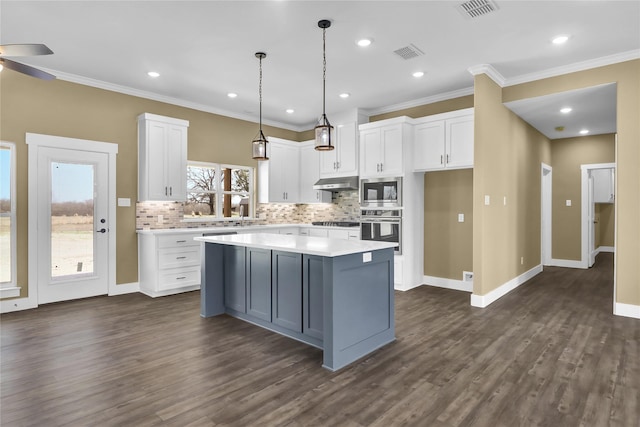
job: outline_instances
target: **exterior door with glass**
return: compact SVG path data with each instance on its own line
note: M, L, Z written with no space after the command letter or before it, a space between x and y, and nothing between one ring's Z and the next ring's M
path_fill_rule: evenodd
M108 171L108 153L48 147L38 147L37 217L38 237L37 260L38 304L89 297L108 293L109 240Z

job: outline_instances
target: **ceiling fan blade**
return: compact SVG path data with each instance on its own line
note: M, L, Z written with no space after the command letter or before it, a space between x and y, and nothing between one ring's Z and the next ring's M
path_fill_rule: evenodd
M43 44L9 44L5 45L0 45L0 56L29 56L46 55L53 54L53 51Z
M51 80L57 78L53 75L33 67L23 64L4 58L0 58L0 64L7 68L27 75L45 80Z

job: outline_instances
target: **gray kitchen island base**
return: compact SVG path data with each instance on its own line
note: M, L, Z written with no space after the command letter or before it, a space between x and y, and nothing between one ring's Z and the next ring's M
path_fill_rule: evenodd
M218 243L210 238L197 238L204 241L202 251L201 317L210 317L225 313L311 345L323 350L323 367L334 372L394 340L393 248L387 248L335 256L322 256L288 251Z

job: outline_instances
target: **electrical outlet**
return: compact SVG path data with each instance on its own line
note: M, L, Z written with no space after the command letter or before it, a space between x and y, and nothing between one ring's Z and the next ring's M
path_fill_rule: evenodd
M520 259L521 265L524 265L524 257L521 257L521 261Z
M458 216L458 222L463 223L464 221L464 215L463 213L459 213Z
M157 223L159 224L163 224L163 219L164 221L163 215L157 215Z

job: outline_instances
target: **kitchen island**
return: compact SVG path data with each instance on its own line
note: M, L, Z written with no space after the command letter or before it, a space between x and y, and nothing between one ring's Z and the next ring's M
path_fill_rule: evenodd
M201 317L210 317L225 313L303 342L323 350L323 367L335 371L395 340L393 270L394 252L392 243L344 240L316 237L251 233L247 234L201 237L194 238L202 242L201 255Z

